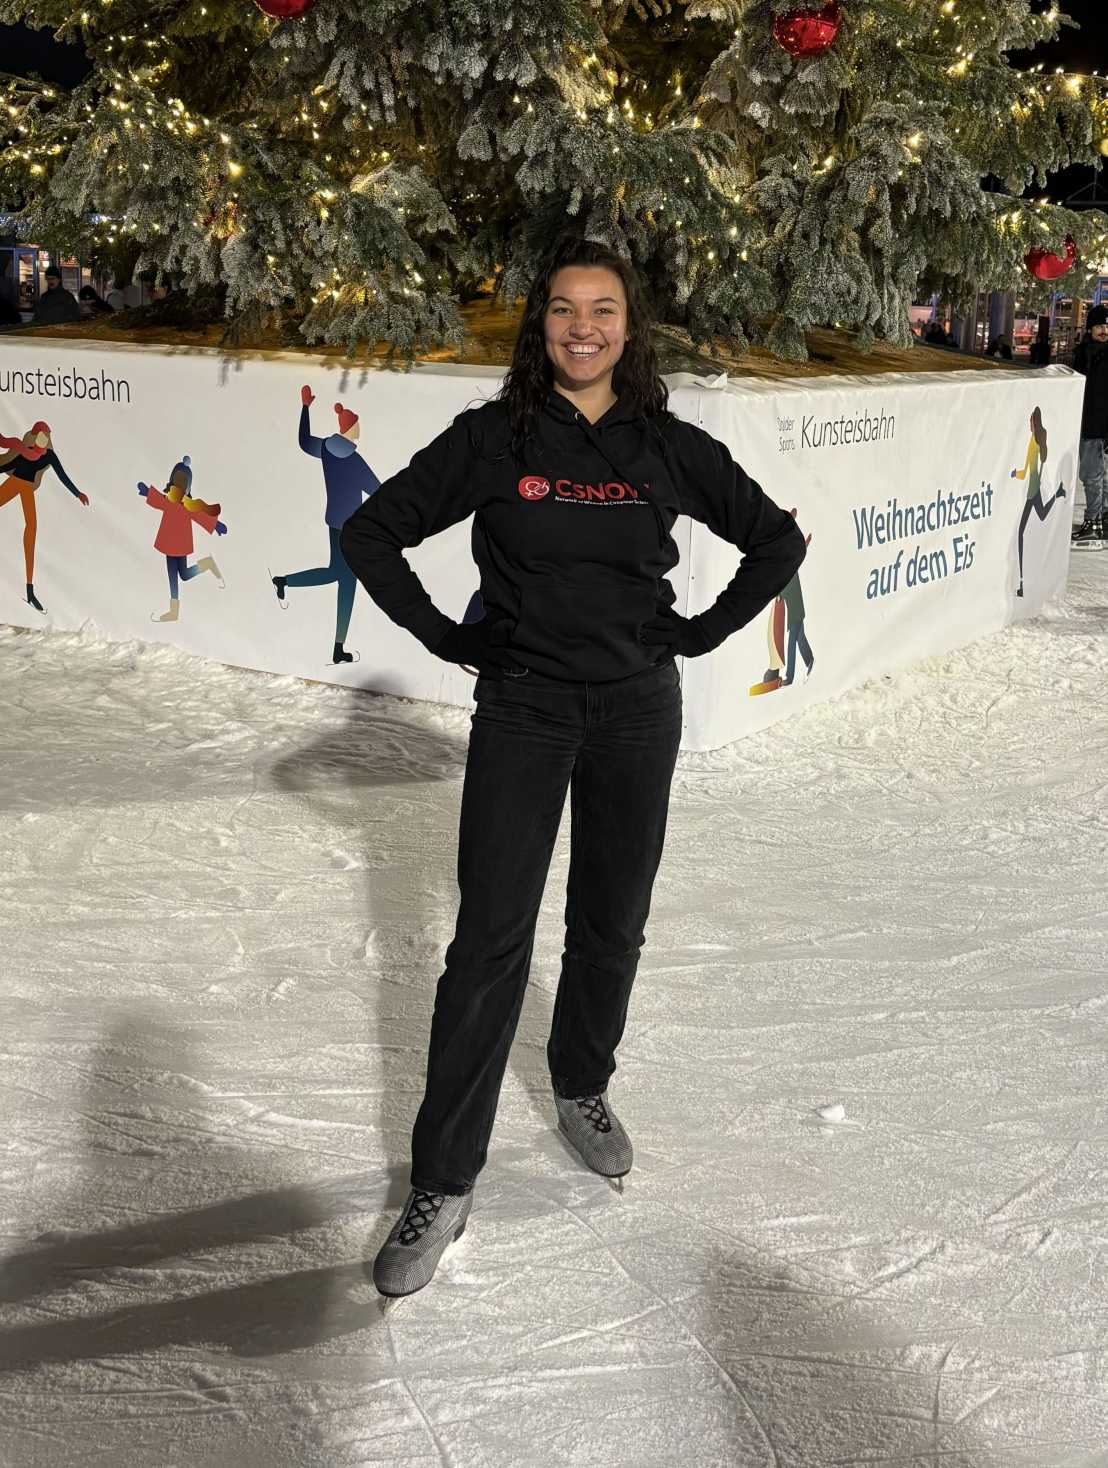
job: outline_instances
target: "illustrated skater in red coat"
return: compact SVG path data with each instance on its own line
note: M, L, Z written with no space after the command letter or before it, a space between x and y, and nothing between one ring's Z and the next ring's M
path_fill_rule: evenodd
M193 554L193 526L197 525L208 533L226 534L227 528L219 518L221 505L207 503L191 496L192 473L190 457L186 455L174 467L164 493L140 482L137 490L151 508L161 511L162 519L154 544L166 557L170 594L170 605L168 611L151 619L161 622L175 622L179 616L179 584L208 571L223 585L223 579L214 559L210 554L191 565L187 558Z

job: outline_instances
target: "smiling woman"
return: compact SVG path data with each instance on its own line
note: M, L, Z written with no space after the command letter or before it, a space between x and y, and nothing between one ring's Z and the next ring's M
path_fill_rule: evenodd
M554 248L532 281L506 382L497 398L462 416L345 522L342 553L378 605L440 657L479 670L459 833L460 909L434 1005L425 1094L413 1132L411 1193L375 1264L374 1279L383 1295L409 1294L430 1282L443 1250L466 1226L527 981L536 922L567 792L572 806L566 942L547 1053L558 1126L585 1166L608 1178L622 1177L632 1166L632 1144L608 1102L666 828L670 786L683 721L677 658L708 654L788 585L805 552L794 518L775 505L712 437L668 412L641 284L629 263L600 244L569 237ZM401 553L471 514L485 619L458 627L436 609ZM744 554L736 574L708 611L690 619L677 614L669 575L680 558L672 527L681 513L705 523Z

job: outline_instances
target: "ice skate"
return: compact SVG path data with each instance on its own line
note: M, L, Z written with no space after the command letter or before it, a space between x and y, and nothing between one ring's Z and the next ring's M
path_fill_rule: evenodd
M40 612L44 612L44 608L35 594L34 590L33 583L26 583L26 600L29 605Z
M210 572L217 581L221 589L225 588L225 581L213 557L210 555L204 557L197 562L197 569L201 572Z
M1084 520L1071 534L1071 547L1076 550L1100 550L1104 548L1103 527L1101 518Z
M769 668L765 672L761 681L749 687L749 696L758 696L775 691L782 687L784 682L782 669Z
M169 609L164 613L160 615L152 615L151 620L160 623L165 623L176 622L179 618L179 599L171 598Z
M610 1179L621 1178L630 1171L633 1160L632 1145L623 1127L607 1105L605 1092L596 1095L568 1100L554 1093L559 1128L577 1153L591 1170Z
M379 1293L390 1298L408 1295L426 1286L432 1278L444 1249L464 1233L472 1202L472 1192L464 1195L442 1195L412 1190L399 1218L378 1254L373 1267L373 1282Z
M282 609L287 610L288 607L285 577L271 575L270 579L276 594L277 600Z

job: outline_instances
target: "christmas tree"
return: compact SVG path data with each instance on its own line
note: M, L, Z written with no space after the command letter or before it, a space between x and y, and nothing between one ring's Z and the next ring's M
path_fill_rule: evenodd
M122 239L140 247L140 264L188 285L225 288L226 316L241 330L278 315L295 321L306 341L394 345L402 354L461 338L459 304L492 285L510 302L523 290L539 253L567 225L629 253L649 281L661 319L687 328L697 342L762 340L782 356L804 357L806 328L829 323L901 344L909 342L907 305L935 290L957 305L979 290L1019 285L1035 300L1025 258L1066 261L1067 236L1077 244L1068 289L1105 263L1108 220L1024 198L1052 169L1099 159L1108 137L1108 88L1101 78L1017 70L1008 53L1047 42L1069 21L1059 5L1020 0L821 0L798 10L794 0L450 0L161 0L86 0L87 10L63 0L0 0L0 20L53 28L61 39L80 39L93 63L89 79L67 94L27 78L5 77L0 206L16 211L24 236L86 255Z

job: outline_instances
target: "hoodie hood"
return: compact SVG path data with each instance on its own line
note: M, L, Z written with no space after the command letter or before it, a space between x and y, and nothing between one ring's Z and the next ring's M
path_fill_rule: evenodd
M623 423L645 420L646 415L632 404L626 395L622 395L592 426L597 429L607 429ZM551 390L543 414L555 421L570 423L587 420L570 398L555 390Z

